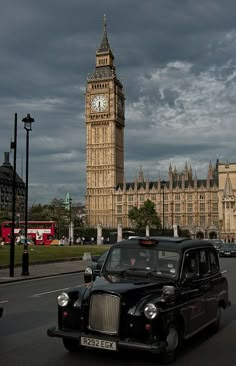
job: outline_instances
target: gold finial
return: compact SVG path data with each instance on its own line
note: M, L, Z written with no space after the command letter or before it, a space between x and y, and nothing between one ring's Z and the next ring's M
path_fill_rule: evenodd
M105 13L103 19L104 26L104 30L106 30L107 21Z

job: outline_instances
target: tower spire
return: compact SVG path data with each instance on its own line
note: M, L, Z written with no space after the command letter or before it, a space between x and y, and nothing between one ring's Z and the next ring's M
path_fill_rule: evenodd
M107 20L106 19L106 15L105 13L103 19L104 29L104 33L106 30Z
M111 51L108 39L107 32L107 22L106 15L104 15L103 20L103 35L101 43L99 48L97 52L98 53L104 53L108 52L113 56Z

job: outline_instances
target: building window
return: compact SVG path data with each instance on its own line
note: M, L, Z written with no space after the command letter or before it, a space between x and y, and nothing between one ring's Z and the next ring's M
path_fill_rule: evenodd
M131 202L133 201L133 195L128 195L128 201Z
M176 224L180 224L180 216L175 216L175 222Z
M200 203L200 211L204 212L205 210L205 203Z
M140 195L139 200L140 202L144 202L144 195Z
M218 192L213 192L212 195L212 199L214 200L218 200Z
M180 200L180 194L176 194L175 196L175 200L178 201Z
M122 224L122 217L117 217L117 224Z
M200 216L200 226L205 226L205 216Z
M193 204L189 203L187 205L187 212L192 212L192 205Z
M120 196L117 196L117 202L122 202L122 195L118 195Z
M192 194L187 194L187 200L188 202L192 202Z
M187 225L190 226L193 224L193 220L192 216L189 216L188 214L187 219Z
M117 205L117 214L122 214L122 205Z
M214 212L217 212L218 210L218 203L213 203L212 207Z
M132 205L128 205L128 212L134 207Z
M200 193L199 197L200 199L201 200L205 200L205 194L204 193Z
M175 204L175 212L180 212L180 204Z
M151 200L154 201L156 200L156 195L154 194L151 195Z

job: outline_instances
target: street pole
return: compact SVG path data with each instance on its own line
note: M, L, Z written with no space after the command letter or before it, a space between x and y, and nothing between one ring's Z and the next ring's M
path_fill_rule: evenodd
M166 183L167 182L163 180L161 181L162 197L162 217L163 215L162 220L162 232L163 236L165 232L165 216L164 218L165 213L164 200L164 190Z
M69 201L69 246L71 246L72 242L71 244L72 237L71 239L72 233L72 210L71 212L72 208L72 199L70 196Z
M23 252L22 259L22 276L27 275L28 277L29 273L29 259L27 234L28 228L28 185L29 165L29 131L31 131L31 123L34 122L34 119L30 117L30 113L26 117L21 120L25 123L24 128L26 131L26 175L25 196L25 231L24 229L25 235L25 239Z
M173 206L174 204L172 200L171 203L171 220L172 230L173 228Z
M11 144L11 147L14 151L13 173L12 182L12 227L11 234L10 255L9 277L14 277L14 265L15 245L15 218L16 198L16 169L17 149L17 113L15 113L14 126L14 140Z

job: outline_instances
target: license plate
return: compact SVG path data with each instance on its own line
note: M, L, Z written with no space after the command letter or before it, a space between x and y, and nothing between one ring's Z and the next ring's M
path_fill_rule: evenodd
M100 339L87 337L81 336L80 341L81 345L83 346L95 348L110 350L115 351L117 350L117 346L116 342L107 340Z

